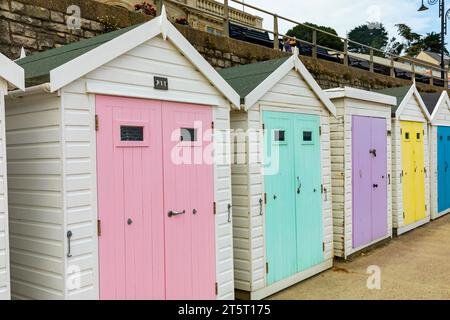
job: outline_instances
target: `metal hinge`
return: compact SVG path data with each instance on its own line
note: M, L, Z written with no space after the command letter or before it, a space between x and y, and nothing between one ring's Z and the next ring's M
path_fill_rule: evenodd
M216 297L218 294L218 284L219 283L215 282L215 291Z
M267 204L267 193L264 193L264 203Z
M266 262L266 274L270 273L269 272L269 264L270 263Z
M211 124L211 128L214 129L215 127L215 125L214 120Z
M425 209L427 212L427 205L425 205Z
M403 134L403 130L401 128L400 130L401 136Z
M387 136L391 136L392 134L391 130L387 130Z
M98 131L99 129L99 118L97 114L95 116L95 131Z
M262 127L262 129L265 130L265 124L263 122Z
M319 134L321 137L322 133L322 128L323 127L319 126Z
M323 241L322 245L323 243L323 252L325 252L325 243Z
M321 192L323 195L324 191L324 188L322 183L321 188Z
M403 212L403 219L405 219L406 215L405 217L405 212Z
M97 220L97 230L98 236L101 236L101 220Z
M215 216L217 212L216 209L216 202L214 202L213 205L213 212Z

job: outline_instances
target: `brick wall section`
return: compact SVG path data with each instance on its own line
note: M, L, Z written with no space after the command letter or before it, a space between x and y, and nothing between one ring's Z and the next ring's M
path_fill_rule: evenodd
M106 5L90 0L0 0L0 51L12 59L18 58L22 46L26 48L27 54L45 50L91 37L103 32L104 26L101 22L106 17L112 17L115 24L120 27L128 26L146 21L149 17L121 8ZM287 54L272 49L227 38L220 37L183 26L178 26L179 30L214 67L223 68L281 57ZM376 74L326 61L314 59L309 57L301 57L303 62L321 86L326 89L345 85L363 89L378 89L395 86L410 85L410 81L392 78L388 76ZM66 10L71 5L77 5L81 8L82 24L81 30L69 30L66 24L67 17ZM424 91L435 91L439 88L419 84L419 88Z
M148 19L146 16L120 8L102 4L89 0L0 0L0 52L14 59L18 57L22 46L26 49L27 53L41 51L74 42L91 37L103 32L104 26L99 20L109 16L113 17L118 26L123 27L142 22ZM71 5L77 5L81 8L82 24L81 30L70 30L66 24L67 16L67 8Z

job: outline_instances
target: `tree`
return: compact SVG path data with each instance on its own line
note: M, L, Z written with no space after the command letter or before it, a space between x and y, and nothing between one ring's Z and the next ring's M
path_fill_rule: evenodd
M391 45L392 47L390 51L392 53L398 54L405 53L409 56L415 56L424 50L433 52L440 53L441 48L441 44L440 33L431 32L423 36L419 34L412 31L411 27L404 24L397 24L396 27L397 27L399 36L404 40L402 41L397 41L394 37L395 41L395 45L391 39ZM445 47L445 52L448 53L447 49Z
M335 35L335 36L320 32L317 32L317 45L322 46L329 48L342 51L343 49L343 44L338 35L335 29L328 27L324 26L320 26L312 23L307 22L303 25L298 25L287 32L287 35L305 41L312 42L313 28L315 28L326 32Z
M369 23L353 28L348 34L348 39L354 41L380 50L384 50L387 45L389 40L388 33L385 28L383 24L379 23ZM360 46L350 42L349 47L351 51L363 53L369 53L369 49L365 47ZM383 55L379 52L375 51L374 54L377 55Z

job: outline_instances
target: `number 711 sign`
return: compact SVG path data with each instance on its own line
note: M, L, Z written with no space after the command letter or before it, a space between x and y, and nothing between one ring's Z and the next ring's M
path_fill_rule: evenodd
M158 90L168 90L168 79L163 77L156 77L155 75L154 80L154 88Z

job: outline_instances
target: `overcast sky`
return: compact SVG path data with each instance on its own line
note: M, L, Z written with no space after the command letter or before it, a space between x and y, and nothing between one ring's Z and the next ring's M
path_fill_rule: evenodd
M401 23L405 23L412 27L414 31L424 34L433 31L439 32L440 28L437 5L431 6L427 12L418 12L417 10L421 4L421 0L244 0L245 3L252 4L272 12L276 12L280 15L302 22L312 22L321 25L333 26L341 36L345 36L346 33L354 27L367 22L382 22L389 31L391 36L396 34L395 24ZM272 30L273 23L269 17L259 14L257 14L265 18L265 28ZM284 23L280 23L281 31L285 31L293 25Z

